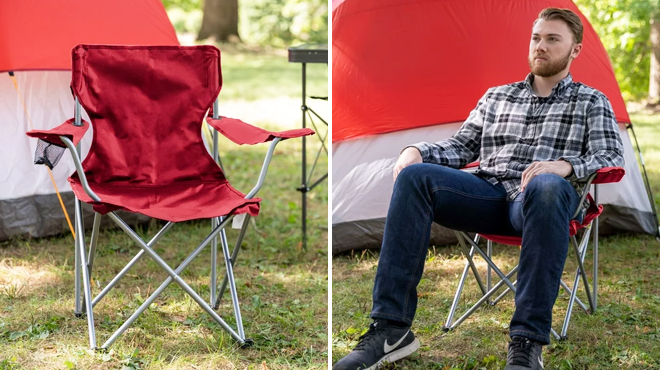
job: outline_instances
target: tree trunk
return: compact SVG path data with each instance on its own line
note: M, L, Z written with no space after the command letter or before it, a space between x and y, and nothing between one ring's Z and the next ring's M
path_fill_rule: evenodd
M652 50L651 49L650 72L650 79L648 99L648 103L652 105L656 105L660 103L660 12L656 11L651 16L651 29L650 38Z
M202 25L198 36L198 40L202 40L210 37L214 37L216 41L228 41L232 35L240 40L238 32L238 0L204 0L204 7Z

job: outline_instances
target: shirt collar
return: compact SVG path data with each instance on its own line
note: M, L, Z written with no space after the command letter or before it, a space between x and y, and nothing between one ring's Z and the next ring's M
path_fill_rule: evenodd
M561 94L566 91L567 88L573 81L570 71L567 76L558 83L552 90L550 96L557 94ZM534 95L532 84L534 77L533 73L529 73L526 78L524 82L526 87L531 94Z

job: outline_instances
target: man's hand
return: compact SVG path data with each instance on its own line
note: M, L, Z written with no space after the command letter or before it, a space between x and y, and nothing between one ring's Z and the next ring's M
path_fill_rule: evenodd
M570 162L562 160L554 161L534 162L523 172L521 180L521 193L525 189L529 182L537 175L545 173L550 173L558 175L565 178L573 172L573 168Z
M419 163L423 162L421 154L417 148L413 147L409 147L405 149L401 153L394 167L393 172L393 178L395 181L399 174L404 168L413 164Z

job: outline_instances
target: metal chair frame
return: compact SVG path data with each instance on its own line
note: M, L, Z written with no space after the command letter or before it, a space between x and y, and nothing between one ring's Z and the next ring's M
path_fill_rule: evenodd
M518 264L505 275L492 260L492 240L487 239L486 252L479 245L479 241L482 236L477 233L473 239L466 232L454 231L457 237L463 253L467 259L446 321L443 327L445 332L455 329L482 305L486 303L494 307L505 295L511 291L515 294L517 280L511 281L511 277L518 272ZM577 264L577 268L571 289L562 279L559 286L570 296L560 335L551 327L551 335L558 340L565 340L573 309L574 302L588 314L592 314L597 310L598 266L598 216L583 228L584 232L579 242L574 234L570 238ZM482 294L481 298L468 309L464 314L454 321L462 292L466 282L469 270L471 270L480 289ZM592 184L598 173L594 173L587 180L582 192L578 208L573 215L573 219L578 215L590 189L593 185L594 200L598 205L598 184ZM593 225L593 267L592 286L590 287L584 264L592 229ZM475 252L487 262L486 284L484 284L473 259ZM580 278L583 282L585 292L588 299L588 307L577 296ZM501 281L493 285L492 276L493 271ZM494 299L490 299L505 285L506 289Z
M147 243L113 211L107 214L142 249L133 258L106 286L96 297L92 297L90 280L99 234L101 214L95 213L89 249L85 245L85 239L82 209L82 201L75 199L75 316L80 317L86 314L87 319L90 349L107 350L119 337L153 302L173 281L180 285L188 295L243 347L253 346L254 342L245 336L233 271L233 266L235 262L251 216L246 214L234 248L230 254L225 229L235 215L213 218L211 232L176 269L171 268L153 249L156 244L175 223L169 222L158 231ZM152 258L169 276L111 336L103 345L97 347L93 308L145 254ZM211 268L210 299L208 304L179 276L185 269L203 250L209 243L211 247ZM68 137L60 136L72 155L83 189L92 200L102 201L90 188L81 164L81 151L80 144L76 147ZM227 324L214 310L218 307L227 285L229 286L236 326L236 330ZM252 199L263 185L274 150L281 138L275 137L269 146L256 184L250 192L244 198ZM217 240L219 236L226 270L219 291L217 281ZM81 105L75 96L75 106L74 125L81 126ZM218 131L213 129L213 157L219 164L218 145ZM218 118L218 99L214 102L213 118Z

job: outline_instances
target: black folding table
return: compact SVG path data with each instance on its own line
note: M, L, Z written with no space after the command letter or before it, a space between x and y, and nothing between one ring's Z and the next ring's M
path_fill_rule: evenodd
M288 48L288 61L291 63L302 63L302 127L306 128L308 119L314 129L318 134L319 132L314 121L314 116L328 127L328 124L321 116L306 104L307 95L306 76L307 63L328 63L328 51L327 44L305 44ZM306 137L302 138L302 185L296 189L302 193L302 232L303 236L302 243L303 248L306 248L307 242L306 230L307 202L307 193L327 178L328 174L326 169L326 173L315 180L313 180L314 171L320 155L324 151L328 155L328 149L326 145L326 141L329 130L328 128L324 136L317 136L321 142L321 147L317 153L313 164L308 175L307 165ZM327 100L328 96L322 97L318 97L310 96L310 98Z

